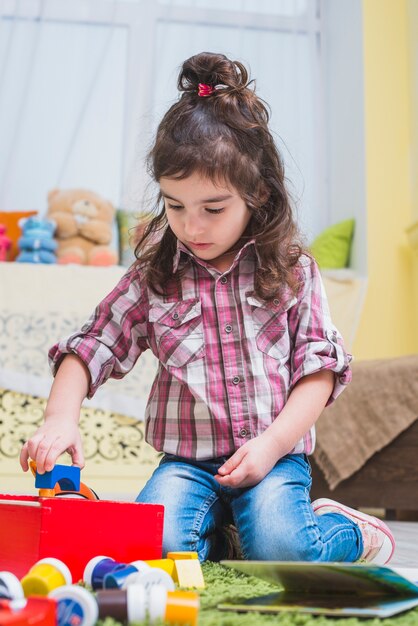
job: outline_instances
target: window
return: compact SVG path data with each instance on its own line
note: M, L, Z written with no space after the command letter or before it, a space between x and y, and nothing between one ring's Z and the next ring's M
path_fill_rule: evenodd
M257 93L269 103L272 111L271 127L285 161L291 194L296 198L301 226L311 238L332 221L327 204L324 137L321 66L320 0L157 0L77 0L39 3L35 0L3 3L0 25L0 128L2 148L0 159L0 201L2 207L12 210L35 208L42 211L46 204L46 192L55 186L92 188L117 204L137 209L147 183L143 162L157 124L166 108L177 98L176 79L182 60L204 49L222 52L245 63L256 80Z

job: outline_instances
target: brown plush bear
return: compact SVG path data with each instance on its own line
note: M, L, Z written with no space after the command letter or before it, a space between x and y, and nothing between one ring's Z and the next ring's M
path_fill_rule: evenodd
M95 193L90 191L79 189L62 190L54 189L48 193L48 208L47 217L55 221L56 225L55 237L58 242L57 257L58 263L65 264L72 263L101 266L113 265L117 263L117 254L109 247L112 237L112 224L115 212L113 205Z

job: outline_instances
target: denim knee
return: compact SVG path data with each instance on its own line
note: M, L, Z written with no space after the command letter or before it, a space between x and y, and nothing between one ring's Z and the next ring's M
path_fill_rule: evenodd
M170 551L197 551L201 560L205 560L208 556L212 547L212 538L218 525L222 523L223 509L215 489L216 483L211 475L199 468L187 463L170 460L160 464L136 500L143 503L158 503L164 505L163 555Z
M322 561L323 545L319 538L312 533L308 532L299 532L291 533L287 528L285 532L279 534L271 532L267 529L262 533L254 533L252 540L247 545L242 546L245 558L252 560L270 560L293 561Z

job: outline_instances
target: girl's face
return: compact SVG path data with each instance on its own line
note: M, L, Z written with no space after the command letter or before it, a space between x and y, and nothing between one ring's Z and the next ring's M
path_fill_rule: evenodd
M209 262L218 269L225 271L230 265L222 255L231 249L241 237L249 222L251 214L244 201L233 187L227 187L216 184L196 173L184 179L174 179L162 177L159 182L162 195L164 199L168 223L176 237L199 258Z

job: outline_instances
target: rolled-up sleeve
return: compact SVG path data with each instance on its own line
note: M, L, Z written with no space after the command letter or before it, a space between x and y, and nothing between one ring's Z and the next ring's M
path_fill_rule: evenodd
M54 377L65 354L76 354L83 362L90 372L90 383L87 397L91 398L97 390L109 377L122 378L132 369L142 352L148 348L147 333L148 307L145 287L137 268L131 268L121 279L114 289L98 305L92 315L79 331L56 344L48 352L49 361Z
M351 380L350 363L353 357L346 352L341 335L332 323L328 303L319 269L313 258L304 255L300 260L299 270L300 274L300 287L296 303L290 308L288 317L289 329L293 347L291 358L291 389L303 377L322 370L329 370L335 372L335 381L333 391L326 405L331 404L344 389Z

